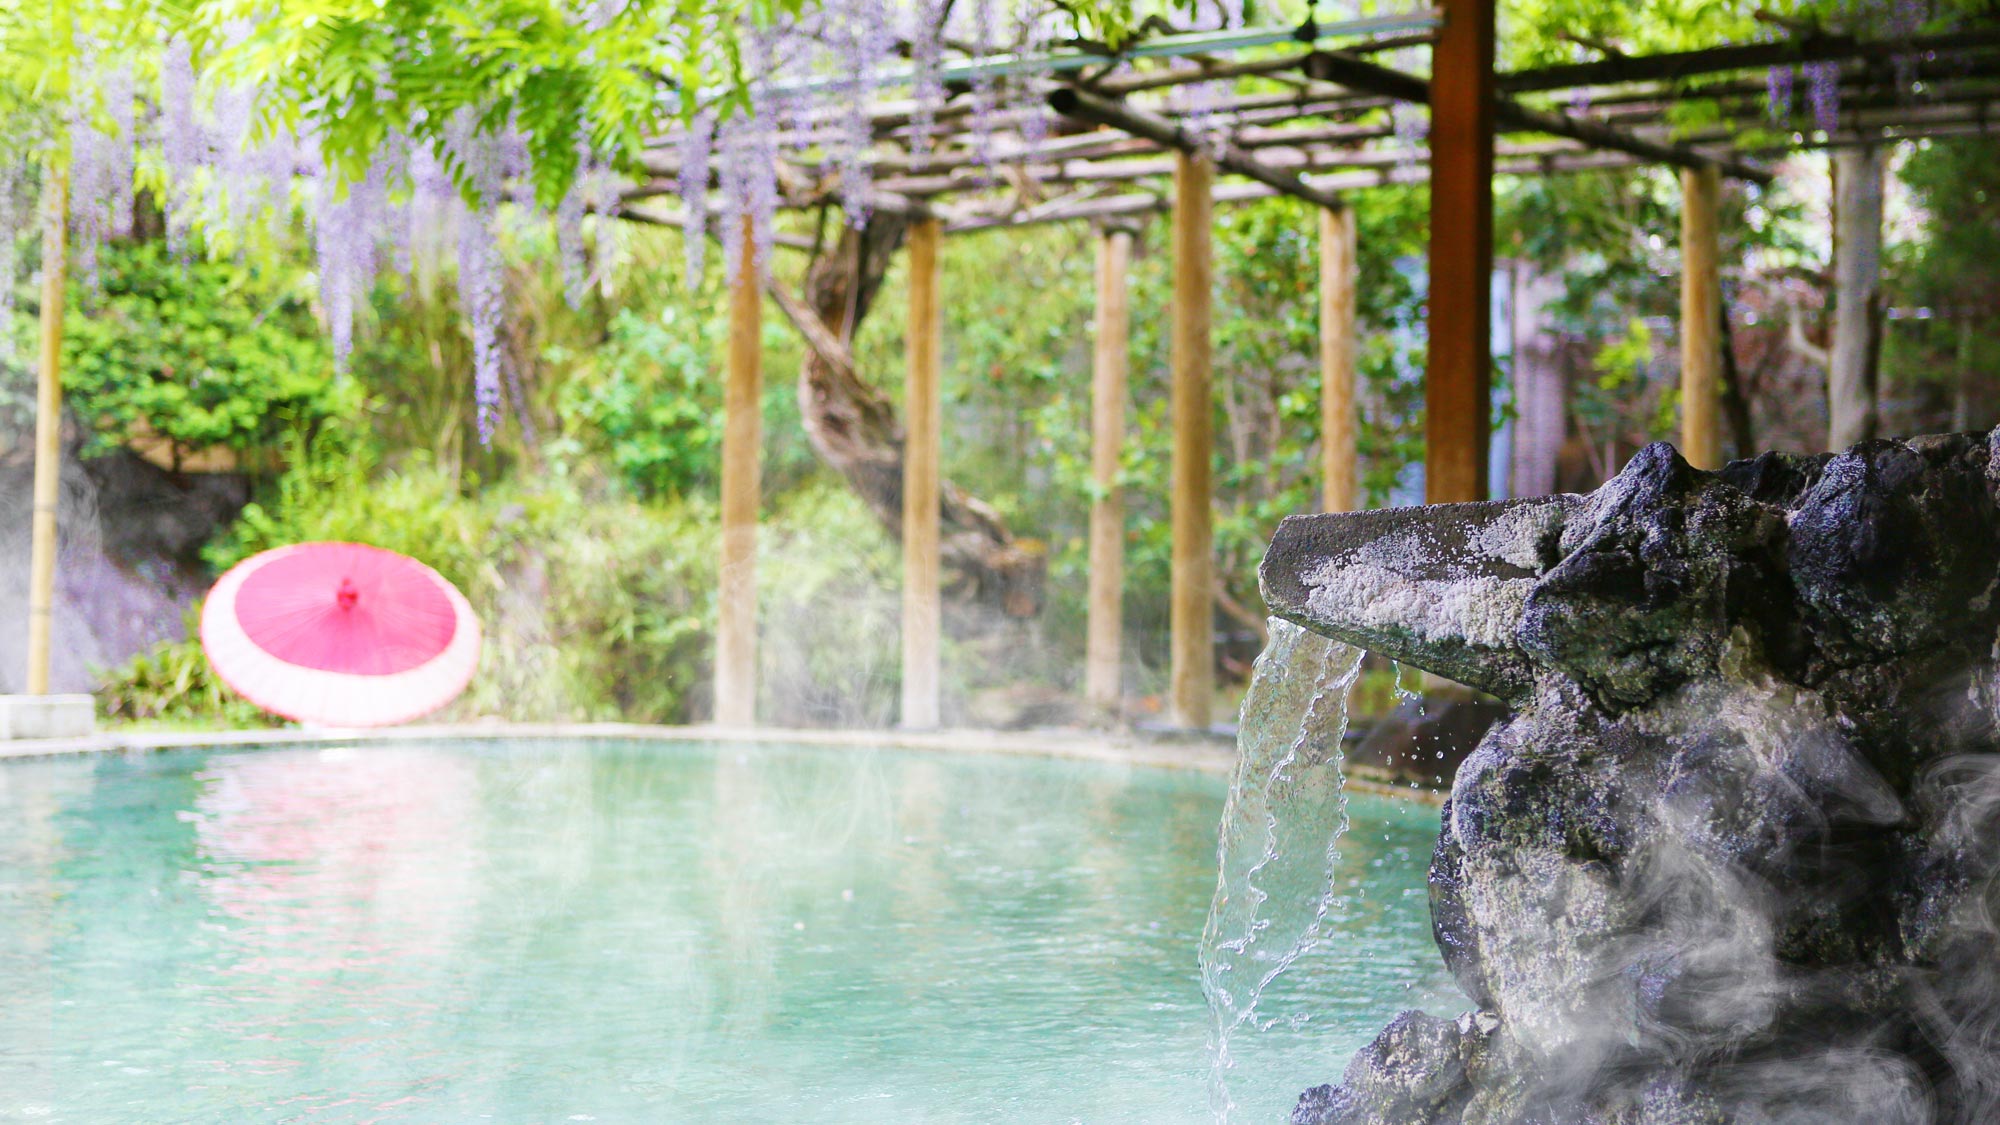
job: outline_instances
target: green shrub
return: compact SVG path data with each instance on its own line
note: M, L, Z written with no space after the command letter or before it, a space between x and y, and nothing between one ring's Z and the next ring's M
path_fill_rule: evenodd
M610 320L607 341L592 353L560 357L576 364L559 391L559 411L575 439L608 456L612 465L646 496L671 497L712 490L719 473L722 396L716 361L724 322L668 304L652 319L623 309Z
M287 263L253 265L233 260L179 259L157 241L103 246L95 282L81 276L73 283L64 328L64 384L68 405L92 432L93 450L117 447L141 424L190 452L219 446L243 452L273 447L288 433L311 433L331 417L346 415L359 408L359 391L335 379L325 334L310 312L308 272Z
M218 572L262 550L291 543L329 540L359 542L407 554L432 566L466 594L486 633L480 671L463 699L437 717L447 720L490 715L520 721L611 720L678 722L693 716L706 677L715 580L716 517L711 504L642 505L617 482L550 472L527 487L512 481L480 489L417 457L395 470L382 470L363 454L302 455L262 500L247 506L238 522L204 551Z
M105 673L96 698L101 717L110 722L202 726L258 727L278 725L279 721L234 693L213 673L200 644L191 614L187 640L163 642Z

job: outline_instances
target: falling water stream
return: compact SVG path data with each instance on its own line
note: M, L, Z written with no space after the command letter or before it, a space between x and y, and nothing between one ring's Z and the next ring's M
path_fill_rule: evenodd
M1245 1029L1258 1030L1288 1018L1260 1012L1260 1002L1273 982L1326 935L1338 906L1336 878L1340 838L1348 826L1342 747L1349 694L1360 668L1361 651L1273 618L1267 647L1257 660L1239 725L1239 758L1227 800L1218 843L1219 878L1200 948L1200 974L1212 1015L1210 1102L1216 1121L1227 1122L1234 1107L1228 1088L1232 1039Z

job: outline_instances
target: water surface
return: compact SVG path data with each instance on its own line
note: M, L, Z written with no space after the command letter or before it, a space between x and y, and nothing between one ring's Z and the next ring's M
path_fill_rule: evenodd
M1202 775L1070 761L813 748L497 741L93 757L0 764L0 1120L115 1121L1188 1122L1207 1120L1207 1017L1194 956L1213 889L1223 781ZM1354 892L1340 931L1282 978L1286 1011L1314 1011L1237 1038L1232 1089L1242 1121L1281 1120L1301 1087L1335 1077L1346 1056L1403 1006L1455 1012L1429 939L1422 873L1437 815L1424 807L1356 796L1339 881Z

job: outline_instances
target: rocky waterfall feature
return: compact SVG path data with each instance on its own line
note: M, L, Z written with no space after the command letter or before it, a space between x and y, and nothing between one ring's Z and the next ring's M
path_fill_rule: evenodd
M2000 605L2000 432L1863 443L1837 456L1762 455L1711 473L1692 469L1665 443L1649 447L1595 494L1291 518L1280 527L1261 571L1267 602L1281 618L1493 693L1512 707L1457 772L1429 873L1435 943L1471 1004L1465 1013L1404 1012L1348 1063L1338 1082L1304 1092L1292 1120L1307 1125L1890 1123L2000 1121L2000 686L1995 684Z

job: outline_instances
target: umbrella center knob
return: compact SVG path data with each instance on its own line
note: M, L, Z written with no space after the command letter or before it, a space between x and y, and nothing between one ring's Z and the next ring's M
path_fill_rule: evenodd
M351 610L357 602L359 597L359 592L354 586L350 579L343 578L336 594L336 601L341 610Z

